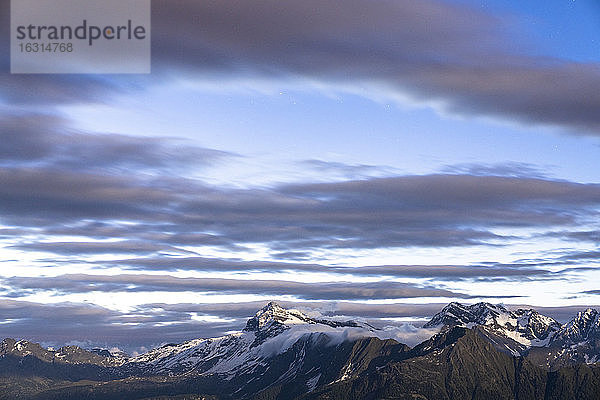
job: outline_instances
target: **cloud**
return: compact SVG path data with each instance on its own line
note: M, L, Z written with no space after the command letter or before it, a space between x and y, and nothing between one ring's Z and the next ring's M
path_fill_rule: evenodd
M513 279L520 280L527 277L540 279L549 278L557 274L550 271L536 267L536 263L516 263L508 265L499 264L485 265L369 265L357 267L333 266L311 263L291 262L247 261L235 259L229 259L198 257L174 257L161 256L96 262L102 266L118 266L124 269L164 271L171 271L184 270L200 272L247 272L252 271L269 273L287 271L323 273L358 276L374 276L422 278L448 280L491 278Z
M408 98L413 102L432 105L440 111L464 115L488 116L523 123L561 126L572 132L599 134L600 120L595 111L600 104L600 67L596 64L579 63L554 58L528 55L524 45L521 49L506 21L470 7L435 1L370 2L365 0L339 1L311 0L293 3L262 0L253 2L179 1L175 7L171 1L153 1L153 53L159 68L181 68L193 72L206 71L225 76L229 74L249 74L280 77L301 77L346 87L385 88L389 95Z
M310 168L320 172L325 173L329 176L338 176L344 179L358 179L376 176L394 175L395 168L381 166L361 164L350 164L313 159L311 160L306 160L299 163L301 166Z
M386 326L381 333L376 336L382 339L392 339L412 347L430 338L435 334L439 332L439 328L431 329L417 327L410 323L405 323L399 326Z
M503 237L489 233L490 227L532 227L541 228L556 225L570 225L578 221L575 209L593 214L593 208L600 200L600 186L592 184L586 185L562 181L528 178L494 177L465 175L426 175L370 179L331 183L282 186L280 192L297 198L301 198L312 204L312 215L298 220L297 225L309 224L317 219L321 225L329 226L329 240L325 240L321 245L335 247L361 247L358 239L362 239L364 248L378 242L380 246L402 246L419 245L423 246L464 245L475 244ZM353 222L340 230L335 227L346 219ZM302 237L311 237L308 232Z
M113 242L44 242L26 243L7 247L28 251L35 251L48 252L61 255L72 255L76 256L80 255L101 254L117 254L128 253L137 254L163 252L171 252L187 254L191 252L173 247L156 244L149 242L141 242L128 240Z
M52 114L29 112L20 113L0 113L0 165L43 166L60 169L82 171L101 170L105 173L130 172L134 170L138 173L155 171L168 172L187 170L212 165L226 158L235 156L231 153L194 146L186 141L172 138L139 137L106 133L84 133L73 129L70 125L69 121Z
M92 291L109 292L182 292L186 291L201 292L214 292L230 294L258 294L272 296L294 296L299 299L316 300L361 300L415 298L420 297L442 297L465 298L477 297L434 287L387 281L363 283L345 282L329 282L307 283L277 280L202 278L181 278L165 275L98 275L71 274L53 277L18 277L2 278L1 280L9 289L7 296L20 297L28 293L43 290L61 293L84 293ZM501 297L515 297L509 294Z
M367 266L355 268L338 268L332 269L336 272L345 272L360 276L378 275L402 277L441 279L441 280L448 279L453 280L471 278L489 278L493 277L498 278L521 280L526 277L543 278L551 275L551 272L547 270L514 264L513 266L503 266L499 265L490 267L477 265L393 265Z
M585 294L589 294L600 295L600 290L592 290L588 291L581 292Z
M249 271L276 272L285 270L315 272L325 272L330 268L323 265L308 263L275 262L269 261L246 261L238 259L229 259L202 257L162 257L154 257L123 259L103 263L107 265L119 265L125 268L140 270L173 271L178 270L203 271Z
M168 200L177 196L158 185L153 185L147 182L133 180L124 177L62 170L31 168L6 168L0 168L0 178L4 184L0 188L0 212L4 221L11 221L22 226L32 225L41 227L86 219L140 219L151 212L156 212L156 219L165 212L164 207Z
M3 222L22 228L34 227L49 234L56 233L142 241L173 246L202 245L242 246L261 242L277 252L304 252L316 249L358 249L420 246L427 247L498 245L516 238L492 232L498 228L566 229L595 215L600 199L600 185L546 179L490 176L448 175L400 176L328 183L282 185L269 188L232 189L209 185L176 176L128 176L103 174L99 171L67 171L54 168L0 168L0 212Z
M475 163L466 163L449 165L442 169L443 173L459 174L479 176L494 176L511 177L534 178L539 178L544 179L549 178L548 171L549 167L542 169L539 167L528 163L516 162L508 162L506 163L489 164Z
M600 243L600 230L590 230L586 231L566 231L550 232L545 234L545 236L559 238L563 240L569 240L577 242L585 242Z
M559 260L565 262L579 262L583 260L600 260L600 250L593 250L591 251L581 251L569 252L563 256L560 257Z
M237 245L230 239L217 234L201 232L187 232L184 227L180 228L173 226L167 222L161 223L157 221L131 221L124 224L108 219L106 220L87 220L75 221L67 225L53 225L44 229L44 234L50 237L63 235L99 239L121 239L120 242L135 241L146 247L156 246L157 250L180 246L198 246L202 245L215 246L221 246L233 250L241 250L244 246ZM31 234L32 230L21 229L22 234ZM169 262L165 262L165 268L169 269ZM7 234L13 231L6 230ZM178 230L182 232L172 232ZM135 240L127 238L135 238Z
M293 79L307 80L358 93L381 93L413 104L429 106L443 113L487 117L526 124L558 126L573 134L600 135L600 118L596 111L600 106L600 66L595 63L582 63L558 58L528 55L530 51L505 19L468 6L429 0L418 1L382 1L352 0L341 3L336 0L308 0L300 2L233 1L153 0L152 5L152 41L153 75L145 77L89 75L44 76L0 74L1 98L10 103L21 104L79 102L102 102L117 94L136 91L177 78L195 80L260 78L282 81ZM8 72L8 12L2 14L1 68ZM8 0L2 0L1 8L8 11Z

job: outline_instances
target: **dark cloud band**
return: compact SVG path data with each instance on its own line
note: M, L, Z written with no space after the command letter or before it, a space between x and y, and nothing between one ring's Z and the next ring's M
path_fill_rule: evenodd
M15 277L2 279L3 283L10 288L9 296L20 297L31 291L43 290L61 293L86 293L91 291L106 292L217 292L223 294L253 294L271 296L282 296L289 295L308 300L351 300L393 299L426 297L472 298L472 296L437 288L396 282L374 282L370 283L334 282L307 283L277 280L202 278L179 278L166 275L115 275L117 276L72 274L55 277Z

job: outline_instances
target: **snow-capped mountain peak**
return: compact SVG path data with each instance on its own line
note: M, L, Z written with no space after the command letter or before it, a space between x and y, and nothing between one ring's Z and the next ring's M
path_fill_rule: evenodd
M303 348L318 345L327 346L343 341L336 338L347 338L348 328L352 329L354 338L374 336L374 328L368 325L352 321L343 322L309 317L300 311L292 309L286 309L274 302L270 302L249 319L243 331L217 338L195 339L179 344L170 344L157 348L139 356L130 359L127 366L132 370L152 371L169 374L196 373L205 376L218 375L229 380L235 377L265 373L274 358L287 352L296 352ZM293 357L297 357L298 366L303 363L303 355L299 353Z
M562 343L563 344L577 344L592 339L600 339L600 311L589 308L584 311L580 312L569 322L563 326L557 334L553 341Z
M454 302L449 304L431 319L424 327L429 328L452 326L463 326L469 328L478 326L485 330L497 345L497 347L513 354L518 354L532 346L546 346L562 326L552 318L540 314L532 309L519 309L512 311L501 305L497 305L482 302L471 305L465 305Z
M486 303L482 302L471 305L465 305L456 302L452 302L445 307L430 320L424 327L429 328L438 327L446 325L455 326L470 326L474 324L481 325L503 324L513 317L508 310L501 305L494 305L490 303Z
M285 309L275 302L270 302L255 314L255 316L249 319L244 330L253 332L266 330L274 326L303 324L308 323L314 323L314 321L298 310L290 309Z
M518 309L510 313L517 317L516 331L526 338L533 341L538 341L537 345L541 345L540 341L547 343L560 328L562 326L554 319L541 314L532 309Z

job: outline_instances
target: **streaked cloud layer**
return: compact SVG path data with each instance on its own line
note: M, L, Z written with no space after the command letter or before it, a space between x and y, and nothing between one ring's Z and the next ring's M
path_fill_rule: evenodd
M596 61L574 61L558 49L550 55L535 51L513 22L521 14L497 13L450 1L172 1L152 2L153 72L150 76L56 75L9 75L6 50L0 58L0 309L2 334L59 344L75 340L139 349L164 342L216 335L242 327L245 319L270 298L318 313L365 319L379 326L421 322L451 300L503 302L514 305L548 306L548 312L560 319L579 307L597 304L600 183L595 157L600 155L600 64ZM500 162L478 158L442 139L447 125L449 137L463 136L468 144L485 141ZM517 158L504 152L506 142L518 136L529 149L541 143L554 150ZM227 118L248 121L240 131L216 124L222 110L204 111L200 105L207 101L227 108ZM379 113L400 116L391 141ZM351 130L357 114L370 126L369 132ZM309 112L300 119L287 118L300 102ZM577 179L579 171L559 160L576 161L590 179ZM398 159L365 150L389 151L389 142L397 148ZM313 155L297 150L299 139L312 143ZM160 135L147 133L158 121L169 128ZM346 124L330 126L336 112ZM305 128L300 139L291 134L300 125ZM428 153L422 164L415 163L421 150ZM275 125L279 131L274 139L266 134ZM116 131L99 129L110 120Z

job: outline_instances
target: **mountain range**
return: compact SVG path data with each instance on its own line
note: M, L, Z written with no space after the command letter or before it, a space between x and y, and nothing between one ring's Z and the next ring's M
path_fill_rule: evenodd
M386 339L383 331L363 322L310 317L298 310L285 309L272 301L250 318L242 331L217 338L195 339L179 344L168 344L134 357L99 349L85 350L76 346L67 346L54 351L24 340L4 339L0 344L0 399L206 399L216 400L245 399L263 400L388 399L502 399L534 400L577 399L600 399L600 315L597 310L586 309L564 325L531 309L510 310L501 305L482 303L470 305L450 302L423 327L436 332L431 338L412 348L393 339Z

